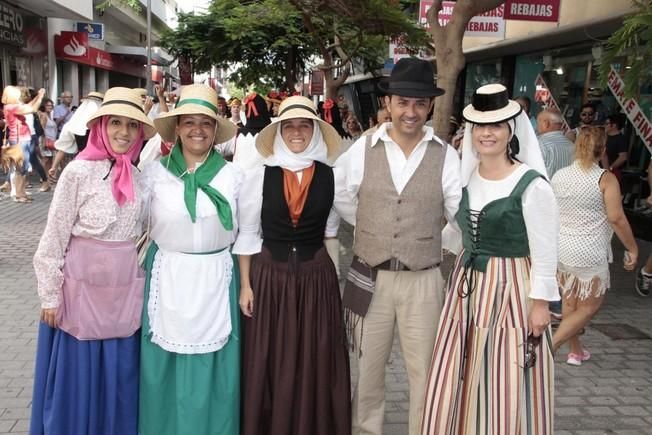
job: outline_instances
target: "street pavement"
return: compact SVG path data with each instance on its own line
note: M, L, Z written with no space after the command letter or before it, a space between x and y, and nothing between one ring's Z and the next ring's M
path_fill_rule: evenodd
M601 310L588 327L582 340L592 354L592 359L579 367L565 365L566 348L562 349L556 359L556 404L555 435L652 434L652 339L620 339L616 336L635 336L638 332L652 336L652 298L639 298L634 291L634 273L626 273L617 262L612 268L612 287ZM41 193L32 188L34 200L32 204L17 204L6 198L0 200L0 351L0 434L26 434L28 430L32 391L34 357L39 307L32 264L32 257L45 224L51 193ZM407 375L400 349L400 343L396 340L387 366L386 381L385 435L407 435L408 395ZM351 255L352 230L344 223L339 231L342 244L341 269L344 277ZM641 241L641 262L652 252L652 245ZM617 240L614 244L614 258L621 260L623 251ZM442 269L449 269L453 259L448 258ZM352 368L354 378L357 371L353 360ZM609 332L615 339L603 333Z

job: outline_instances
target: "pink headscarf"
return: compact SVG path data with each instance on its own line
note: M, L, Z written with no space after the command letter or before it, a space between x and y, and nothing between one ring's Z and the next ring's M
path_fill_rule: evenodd
M112 193L119 206L123 206L126 201L133 201L135 196L132 177L132 163L139 154L143 144L144 136L142 123L139 122L139 130L138 135L135 141L126 153L121 154L115 153L110 145L109 139L107 133L108 117L110 116L106 115L101 117L99 121L94 123L91 128L86 148L76 156L77 159L86 160L100 160L107 159L116 161L112 166L113 174Z

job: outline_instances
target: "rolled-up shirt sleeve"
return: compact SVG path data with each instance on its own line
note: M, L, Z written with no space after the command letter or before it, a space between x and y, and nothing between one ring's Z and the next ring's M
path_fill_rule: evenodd
M232 252L238 255L252 255L260 252L262 248L262 233L261 220L263 184L264 180L264 166L257 166L246 171L238 199L239 232L233 247Z
M358 193L364 174L364 161L365 155L366 137L364 136L359 139L345 152L336 160L333 168L335 188L333 208L339 216L351 225L355 226L358 202Z
M442 173L442 188L444 199L444 212L446 219L449 223L455 222L455 216L457 213L462 196L462 187L460 167L460 160L458 154L452 146L446 144L446 151Z
M526 226L532 266L530 279L531 283L530 298L552 301L560 300L556 276L558 259L559 214L557 203L552 189L548 182L542 179L537 179L530 184L523 194L522 199L523 215Z

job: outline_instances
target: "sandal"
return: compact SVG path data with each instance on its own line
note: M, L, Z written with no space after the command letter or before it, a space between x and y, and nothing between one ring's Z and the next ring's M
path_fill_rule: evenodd
M13 201L17 203L30 203L31 201L32 200L25 197L13 197Z
M572 352L568 354L568 357L566 363L570 365L577 366L581 366L583 361L588 361L591 357L591 355L589 351L585 349L582 350L582 355L577 354Z

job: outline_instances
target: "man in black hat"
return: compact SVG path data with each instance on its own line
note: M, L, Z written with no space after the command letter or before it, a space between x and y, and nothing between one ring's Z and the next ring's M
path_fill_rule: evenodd
M354 435L381 434L383 425L385 366L390 354L396 325L398 329L410 387L409 435L418 435L423 405L423 397L440 313L444 297L444 280L439 269L441 258L441 233L443 218L453 221L461 196L460 164L455 150L434 134L433 129L425 125L435 97L444 93L435 84L432 63L414 58L405 58L397 63L390 77L378 85L386 95L385 102L392 121L383 124L371 135L362 137L336 161L336 211L346 220L355 225L354 257L343 296L349 339L358 359L359 374L352 405Z

